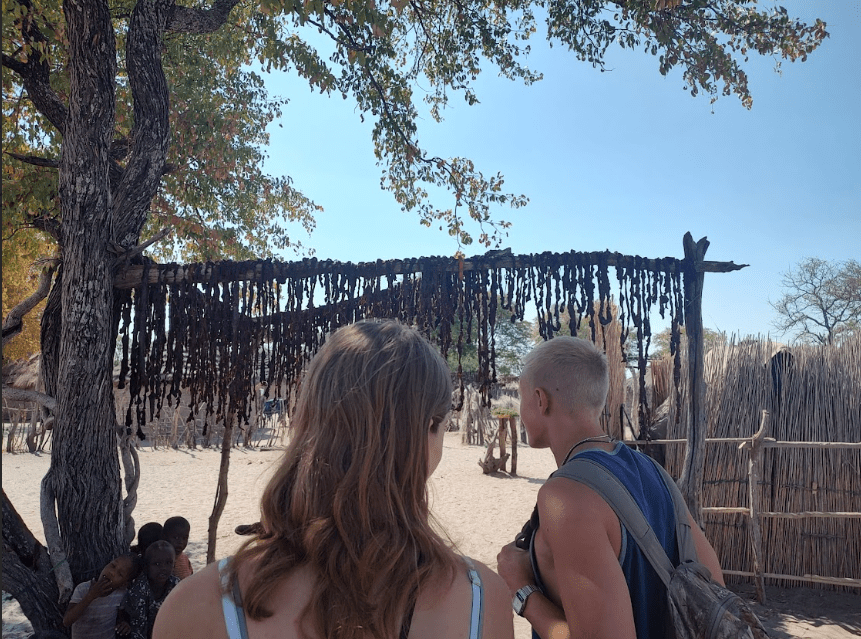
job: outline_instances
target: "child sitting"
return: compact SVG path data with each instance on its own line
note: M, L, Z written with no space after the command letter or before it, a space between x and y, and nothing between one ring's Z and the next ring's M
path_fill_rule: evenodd
M178 578L172 575L175 553L170 543L162 539L151 544L146 550L144 571L129 587L120 608L120 618L128 623L130 630L130 639L150 639L157 613L168 594L179 582Z
M131 555L121 555L110 562L101 572L99 577L79 584L74 590L66 613L63 619L64 626L72 628L71 633L72 639L113 639L115 634L123 636L129 634L130 630L128 625L117 620L118 609L126 593L126 586L137 574L137 564Z
M163 538L163 528L161 524L157 522L150 522L141 526L137 535L138 543L131 547L131 551L137 554L142 561L148 545Z
M190 523L184 517L176 516L166 520L164 524L162 538L170 543L174 548L176 555L173 574L181 580L193 574L193 568L187 555L183 552L187 546L190 533Z

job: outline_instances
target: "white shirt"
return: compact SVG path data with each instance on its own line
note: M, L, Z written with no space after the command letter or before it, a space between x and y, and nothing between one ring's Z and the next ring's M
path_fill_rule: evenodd
M121 588L104 597L93 600L76 622L72 626L71 639L114 639L117 615L118 609L126 592L126 588ZM92 581L80 583L74 590L69 604L74 604L83 600L89 591Z

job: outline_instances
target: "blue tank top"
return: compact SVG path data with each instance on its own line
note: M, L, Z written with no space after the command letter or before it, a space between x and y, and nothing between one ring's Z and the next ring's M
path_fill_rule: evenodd
M575 454L572 458L585 457L601 465L615 475L628 490L644 514L649 524L674 565L678 564L678 550L675 535L675 517L672 499L657 470L646 456L630 448L619 441L611 453L598 449L588 449ZM664 639L667 635L666 623L668 619L666 588L635 541L631 540L626 529L622 526L622 542L619 560L630 592L637 639ZM538 638L537 633L533 632L533 637Z
M672 499L661 477L651 461L644 455L619 442L611 453L598 449L590 449L577 453L573 457L584 457L600 464L614 474L629 491L640 508L674 565L678 564L678 552L675 534L675 517ZM666 588L636 543L628 538L628 534L622 525L623 541L620 562L630 592L636 630L638 639L663 639L666 635Z

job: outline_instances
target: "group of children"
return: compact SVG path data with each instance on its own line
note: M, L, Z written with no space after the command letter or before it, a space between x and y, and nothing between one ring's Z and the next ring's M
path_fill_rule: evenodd
M191 575L193 571L189 558L184 552L189 540L190 524L184 517L170 517L163 525L156 522L145 523L138 531L137 544L131 548L131 553L114 558L101 572L98 577L80 584L75 588L63 620L64 625L72 628L72 639L113 639L117 636L132 639L150 639L156 615L163 601L180 580Z

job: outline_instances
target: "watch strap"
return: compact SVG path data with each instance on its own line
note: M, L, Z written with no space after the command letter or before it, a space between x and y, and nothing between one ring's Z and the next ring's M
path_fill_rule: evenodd
M540 592L539 588L533 584L529 584L517 590L512 601L512 606L514 611L517 615L522 617L528 597L535 592Z

